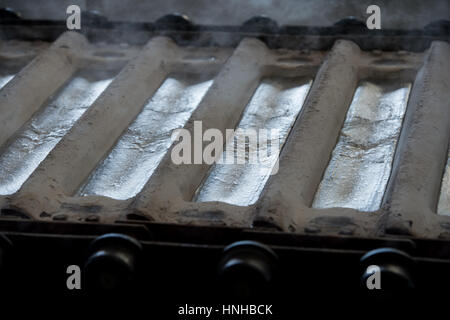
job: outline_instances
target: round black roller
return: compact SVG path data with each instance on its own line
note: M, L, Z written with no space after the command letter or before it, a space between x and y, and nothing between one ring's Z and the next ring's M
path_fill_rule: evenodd
M224 249L223 255L219 265L218 272L222 283L227 294L239 298L249 298L264 295L269 287L272 281L277 260L277 256L269 247L254 241L240 241L232 244Z
M133 286L138 263L139 255L142 250L140 243L135 239L127 235L110 233L96 238L91 244L89 250L89 254L84 267L87 285L88 289L93 290L107 290L107 291L128 289Z
M368 288L367 281L374 273L374 271L378 271L380 276L380 289L389 291L413 288L415 287L414 278L414 259L406 253L400 250L392 248L380 248L368 252L360 259L361 267L361 286L364 288Z

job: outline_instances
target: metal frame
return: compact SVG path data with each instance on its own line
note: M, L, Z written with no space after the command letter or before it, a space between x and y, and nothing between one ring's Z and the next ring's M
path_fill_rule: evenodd
M42 286L57 291L65 291L65 266L71 264L84 265L89 253L89 245L96 238L104 234L113 233L125 234L138 240L142 246L142 261L137 276L140 280L139 289L145 292L150 286L154 296L182 298L191 295L199 299L213 299L221 296L218 283L217 268L225 247L231 243L242 240L258 241L273 249L279 258L278 273L271 285L275 287L275 292L288 300L289 296L281 290L288 286L296 286L312 290L320 288L358 288L360 284L361 266L360 258L368 251L383 247L389 247L399 249L409 254L416 263L416 285L420 288L446 288L450 283L450 274L446 272L450 263L450 240L424 239L399 234L394 237L364 238L343 235L333 236L292 234L268 228L250 229L210 226L194 226L175 224L164 224L142 220L118 221L115 225L91 222L76 223L60 221L49 222L33 221L14 209L4 208L0 216L0 233L7 241L0 242L0 248L6 256L3 272L6 287L18 292L33 286L37 292ZM192 24L188 19L175 15L166 16L153 23L126 23L110 22L97 14L87 13L84 17L83 33L93 42L98 40L120 42L128 40L127 33L132 32L134 44L142 44L155 35L169 36L179 45L204 46L211 45L236 47L243 38L250 36L260 39L270 48L328 50L338 38L354 41L364 50L403 50L419 52L429 47L434 40L450 42L449 21L442 21L431 24L422 30L388 30L370 31L360 22L347 18L333 26L312 28L292 26L278 26L276 22L267 18L256 17L240 26L201 26ZM53 41L66 29L64 21L24 21L12 12L0 11L1 36L5 39L43 40ZM34 266L34 272L27 271L29 264ZM181 289L174 294L173 286ZM185 288L197 287L194 291ZM208 295L215 292L212 298Z

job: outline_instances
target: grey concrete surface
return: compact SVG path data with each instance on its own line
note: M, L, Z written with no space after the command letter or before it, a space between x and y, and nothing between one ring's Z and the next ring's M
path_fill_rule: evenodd
M420 28L432 21L442 19L450 19L450 0L407 0L403 1L379 0L348 0L344 1L316 0L243 0L214 1L210 0L154 0L148 1L130 0L126 1L122 0L0 0L0 7L8 6L22 13L24 17L32 19L46 18L54 20L65 19L67 5L76 4L80 6L82 10L98 10L112 20L141 21L153 21L166 14L176 12L188 15L194 22L202 24L210 24L233 25L240 24L255 15L266 15L274 19L280 24L306 25L310 26L321 25L329 25L346 16L354 16L364 21L370 16L366 12L367 7L373 3L381 7L381 28Z

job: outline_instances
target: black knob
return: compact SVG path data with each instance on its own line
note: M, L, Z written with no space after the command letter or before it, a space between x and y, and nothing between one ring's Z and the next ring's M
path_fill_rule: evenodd
M260 16L256 16L249 19L242 24L243 30L244 31L255 32L272 33L276 33L279 29L278 25L276 21L266 16L262 15Z
M110 233L96 238L91 244L89 248L89 254L85 264L86 285L89 290L94 290L111 291L131 289L134 284L135 276L138 265L139 255L142 249L140 243L135 239L127 235Z
M379 281L378 286L384 291L394 291L413 288L415 287L414 278L414 266L415 264L413 258L406 253L400 250L392 248L380 248L366 253L361 259L361 286L365 289L378 289L376 282ZM368 280L373 283L368 285ZM379 278L375 280L375 276L379 276ZM375 275L375 271L380 274Z
M274 272L278 258L274 252L268 247L260 243L253 241L240 241L232 244L224 249L223 256L219 264L218 272L226 294L233 297L246 299L260 296L267 293L273 278Z
M347 33L351 33L358 32L356 33L362 32L366 32L367 28L366 24L360 20L359 20L353 16L349 16L349 17L344 18L335 23L334 24L335 28L339 28L341 33L342 32Z
M21 15L12 9L7 7L5 8L0 8L0 21L16 21L21 20Z
M195 29L194 25L191 21L187 15L185 15L177 13L172 13L174 14L168 14L157 19L154 24L157 30L158 29L166 29L182 31L191 31Z

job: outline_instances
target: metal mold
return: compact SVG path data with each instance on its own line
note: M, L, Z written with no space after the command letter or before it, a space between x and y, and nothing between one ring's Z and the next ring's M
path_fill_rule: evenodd
M16 77L1 89L0 104L1 184L3 188L0 202L1 208L15 208L32 220L60 220L61 224L76 221L102 224L142 217L137 223L169 223L177 225L222 225L241 228L272 228L292 234L312 231L319 235L372 236L401 230L402 234L445 238L446 215L436 214L439 186L443 171L443 155L448 151L448 75L444 72L450 51L444 35L432 36L411 46L413 34L379 32L377 40L362 30L358 37L349 30L342 41L341 28L329 27L336 32L323 38L322 31L281 26L262 36L252 25L236 28L198 26L173 29L169 26L148 24L129 42L125 36L130 29L124 28L122 37L110 29L115 23L109 22L98 31L94 25L87 34L64 32L55 43L35 46L2 41L2 75ZM281 129L279 162L269 157L266 163L179 165L170 160L170 134L174 128L193 129L195 121L202 121L203 128L230 129ZM99 76L99 81L110 79L104 72L121 70L89 108L72 110L45 107L86 68ZM8 39L20 38L29 31L29 25L16 24L7 28ZM38 29L26 39L39 39ZM42 129L36 120L49 122ZM335 217L326 223L317 223L327 217ZM97 208L94 214L85 208ZM335 221L349 221L345 226ZM195 79L190 74L203 74Z

